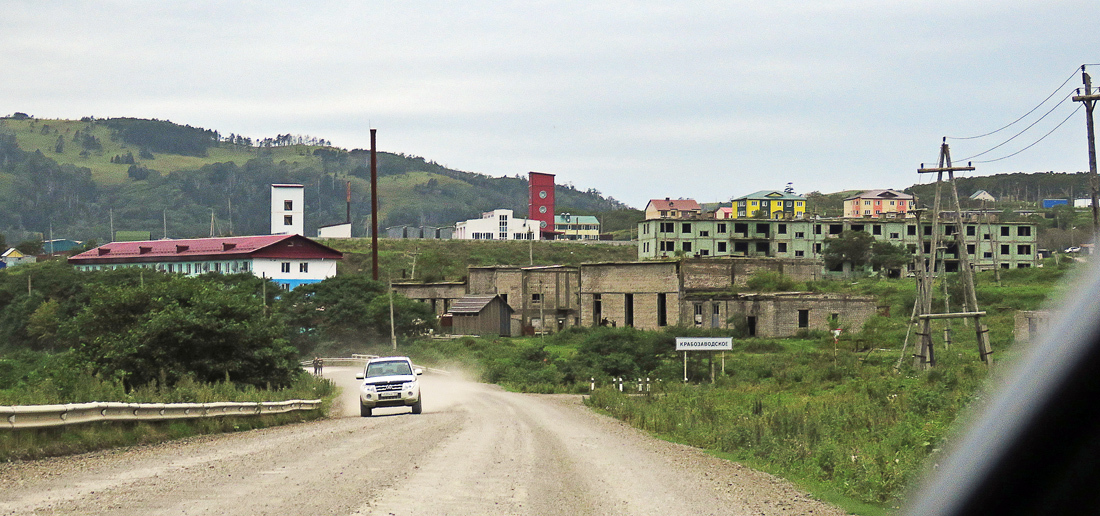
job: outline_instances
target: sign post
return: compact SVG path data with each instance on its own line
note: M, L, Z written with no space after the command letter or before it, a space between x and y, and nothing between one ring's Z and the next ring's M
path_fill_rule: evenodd
M684 359L684 382L688 382L687 367L687 351L723 351L732 350L732 338L728 337L676 337L676 351L682 351Z

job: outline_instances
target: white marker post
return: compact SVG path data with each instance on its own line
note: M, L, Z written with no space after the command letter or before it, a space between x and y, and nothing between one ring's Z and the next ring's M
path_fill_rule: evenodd
M684 361L684 382L688 382L687 369L687 351L721 351L732 350L732 338L728 337L715 338L699 337L676 337L676 351L683 351Z

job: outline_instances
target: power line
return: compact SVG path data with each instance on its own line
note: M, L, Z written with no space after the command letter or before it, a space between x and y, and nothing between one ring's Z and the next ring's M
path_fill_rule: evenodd
M973 158L981 156L990 152L1010 142L1043 120L1075 93L1072 92L1067 95L1056 104L1041 117L1008 139L984 151L959 161L968 161Z
M1079 105L1072 113L1050 131L1033 143L1013 153L1000 158L989 160L974 162L977 163L990 163L1010 158L1027 150L1040 142L1059 128L1083 107Z
M1071 80L1075 77L1079 69L1075 68L1074 70L1064 82L1047 97L1041 102L1029 111L1010 123L998 129L981 135L965 137L947 137L948 139L961 140L977 139L997 133L1014 125L1022 120L1041 107L1062 89Z

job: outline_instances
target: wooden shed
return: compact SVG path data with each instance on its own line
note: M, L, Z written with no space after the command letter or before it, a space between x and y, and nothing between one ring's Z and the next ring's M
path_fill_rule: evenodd
M453 302L448 312L452 319L452 333L458 335L490 335L511 336L511 316L513 311L505 301L498 295L469 295L461 298Z

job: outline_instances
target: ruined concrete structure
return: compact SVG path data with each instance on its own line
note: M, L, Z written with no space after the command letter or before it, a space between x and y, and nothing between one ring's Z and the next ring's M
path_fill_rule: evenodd
M791 292L787 293L770 293L695 295L686 296L684 301L685 309L681 311L680 325L704 328L744 328L746 335L766 338L792 336L803 330L830 330L842 327L858 331L868 319L878 311L874 297L839 294L828 294Z
M829 330L835 323L857 331L877 309L874 299L866 296L802 293L737 293L754 274L763 271L781 273L797 281L817 280L823 272L820 260L727 257L673 261L612 262L583 264L579 267L561 266L471 266L466 283L394 284L394 289L408 297L430 303L437 315L443 315L460 299L466 296L498 296L508 308L510 335L556 332L572 326L628 326L655 331L667 326L693 326L703 328L745 328L749 335L764 337L792 336L801 330Z
M555 332L580 323L579 301L580 279L578 268L556 265L527 267L507 266L469 267L468 290L470 294L498 294L513 310L512 317L513 335L532 334L536 332Z
M1017 343L1028 343L1041 336L1049 327L1053 321L1055 315L1052 311L1040 310L1038 311L1017 311L1014 318L1014 338Z

